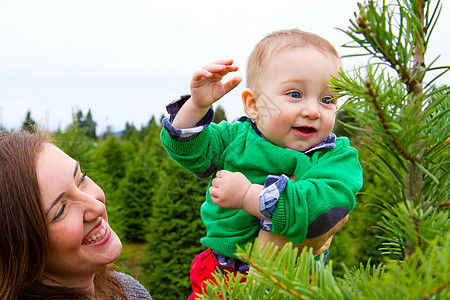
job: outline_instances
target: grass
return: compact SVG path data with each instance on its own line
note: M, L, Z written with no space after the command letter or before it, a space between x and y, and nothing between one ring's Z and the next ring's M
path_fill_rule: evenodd
M143 268L139 264L139 262L145 259L145 254L144 250L146 245L142 243L127 243L122 245L123 247L121 255L115 263L123 272L130 275L139 281L141 281L142 277L144 276L143 272Z

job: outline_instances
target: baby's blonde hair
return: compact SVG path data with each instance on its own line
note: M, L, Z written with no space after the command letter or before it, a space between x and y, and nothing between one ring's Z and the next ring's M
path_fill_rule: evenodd
M340 57L333 45L325 39L313 33L303 31L296 29L291 29L289 30L283 30L274 32L268 35L259 42L248 58L246 75L247 77L247 87L256 91L259 91L259 80L263 75L272 56L282 50L290 49L311 47L327 55L333 56L340 61Z

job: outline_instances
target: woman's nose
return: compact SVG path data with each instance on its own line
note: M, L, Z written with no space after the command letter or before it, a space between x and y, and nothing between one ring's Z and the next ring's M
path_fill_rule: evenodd
M106 208L104 202L99 199L98 198L88 194L84 194L83 205L84 203L84 221L86 222L90 222L95 220L102 216L106 213Z

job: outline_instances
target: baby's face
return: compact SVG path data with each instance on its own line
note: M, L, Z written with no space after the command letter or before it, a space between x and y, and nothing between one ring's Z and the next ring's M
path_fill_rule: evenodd
M336 100L330 101L333 96L328 86L331 75L337 76L340 66L340 60L322 53L312 48L297 48L295 49L283 50L272 57L263 76L260 81L260 90L256 103L258 115L254 122L266 139L283 148L288 148L303 152L315 146L327 138L333 129L335 122L335 115L337 108Z

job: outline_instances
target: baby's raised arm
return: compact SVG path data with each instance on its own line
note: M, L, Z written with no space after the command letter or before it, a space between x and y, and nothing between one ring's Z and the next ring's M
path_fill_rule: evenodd
M219 60L195 72L190 84L191 94L191 98L182 106L172 123L175 128L184 129L194 127L205 115L211 105L233 89L240 83L242 79L240 76L236 76L228 81L222 82L223 77L229 73L237 71L238 67L233 64L233 59L222 59L224 60Z

